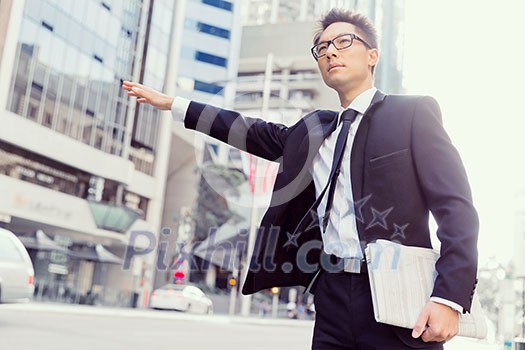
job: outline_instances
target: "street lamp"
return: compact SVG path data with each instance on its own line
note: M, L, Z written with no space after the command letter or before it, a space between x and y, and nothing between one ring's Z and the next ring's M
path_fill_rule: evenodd
M261 177L259 173L259 166L258 168L259 161L256 156L255 161L256 176L253 197L253 202L251 210L250 230L249 232L246 263L244 265L243 278L242 280L244 284L250 266L254 248L257 228L258 209L257 202L257 196L259 195L261 186ZM273 53L268 53L267 58L265 72L265 77L263 89L261 116L264 120L267 117L269 108L269 102L271 91L271 85L273 70L273 63L274 57ZM251 295L247 295L242 298L241 314L244 316L249 316L251 305Z
M270 289L273 296L272 299L272 317L277 319L278 311L279 295L280 289L279 287L274 287Z

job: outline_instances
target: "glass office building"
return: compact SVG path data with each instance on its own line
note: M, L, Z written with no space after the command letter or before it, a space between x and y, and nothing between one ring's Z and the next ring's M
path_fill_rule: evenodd
M26 0L22 21L8 105L10 111L105 152L119 156L129 153L138 169L150 174L152 166L142 165L148 161L136 156L134 151L126 152L126 148L144 148L149 151L154 151L158 127L158 111L141 106L136 116L127 115L129 100L120 87L120 81L133 77L134 65L141 64L135 59L144 55L146 63L140 77L145 83L157 89L163 90L167 62L173 5L172 1L155 1L155 6L147 14L150 25L148 29L147 48L143 53L137 52L138 46L137 38L139 31L143 4L140 0L120 1L52 1ZM129 124L133 125L130 135L127 129Z
M212 102L216 105L223 105L229 93L229 83L235 80L237 70L240 28L240 1L212 0L186 0L185 13L181 37L180 62L177 77L177 95L204 102Z
M170 131L164 132L158 110L137 104L121 88L121 80L141 81L158 90L165 90L175 6L171 0L95 0L73 1L41 0L1 0L2 18L9 19L0 26L0 83L0 113L4 126L0 132L0 189L4 195L0 205L0 224L19 234L41 229L70 247L101 243L122 257L129 242L130 231L137 227L154 232L159 232ZM108 271L113 288L144 291L151 283L153 263L146 259L134 277L132 271L122 272L120 266L110 267ZM86 262L68 273L79 274L81 270L84 279L100 282L100 271ZM79 282L76 276L79 293L87 291L89 283ZM143 281L140 286L133 284L139 279ZM37 275L37 283L44 280ZM67 276L59 280L65 284Z

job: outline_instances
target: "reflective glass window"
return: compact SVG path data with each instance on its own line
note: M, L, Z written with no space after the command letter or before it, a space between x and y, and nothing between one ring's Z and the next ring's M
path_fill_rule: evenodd
M195 59L198 61L204 62L223 67L227 67L227 59L219 56L214 55L200 51L196 51L195 55Z
M51 45L52 33L45 29L40 28L37 38L37 46L38 60L42 63L46 65L50 65L51 61Z
M223 95L223 89L225 89L221 86L196 80L195 79L194 86L194 90L195 90L211 94L218 94Z
M219 37L227 39L231 38L230 37L230 31L225 29L214 26L200 22L198 22L197 25L198 30L201 32L213 35Z
M233 11L233 5L231 2L223 0L202 0L202 3L209 5L225 10L229 11Z
M63 71L64 64L66 59L65 55L66 51L66 44L62 38L55 36L51 37L50 59L49 66L58 71Z
M81 77L85 78L85 79L89 78L91 60L93 60L84 53L80 53L78 58L77 65L77 74Z

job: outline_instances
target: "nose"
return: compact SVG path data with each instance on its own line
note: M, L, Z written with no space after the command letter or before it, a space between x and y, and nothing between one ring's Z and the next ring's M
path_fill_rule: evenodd
M337 56L337 51L338 51L335 47L333 43L334 42L330 42L326 50L326 54L327 58L331 57L332 56Z

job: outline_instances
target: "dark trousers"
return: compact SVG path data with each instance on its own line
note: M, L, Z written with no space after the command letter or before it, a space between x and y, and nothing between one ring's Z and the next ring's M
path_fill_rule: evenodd
M388 325L376 322L374 316L368 277L366 273L359 274L343 272L334 273L322 271L314 288L314 300L316 312L316 317L312 345L312 350L334 350L338 349L353 350L385 350L422 349L443 350L443 343L426 343L419 339L412 338L411 334L412 330Z

